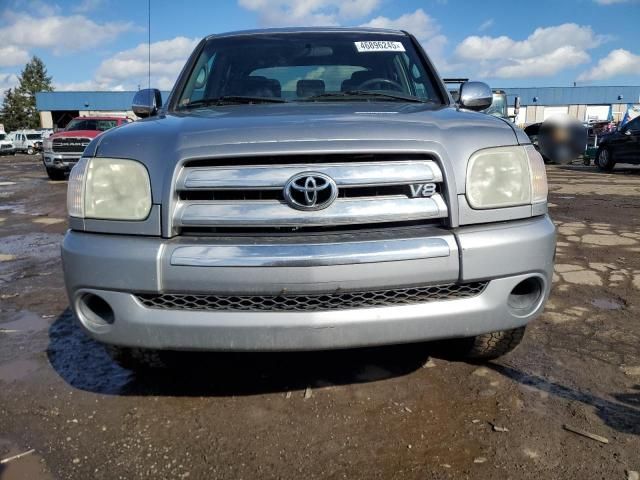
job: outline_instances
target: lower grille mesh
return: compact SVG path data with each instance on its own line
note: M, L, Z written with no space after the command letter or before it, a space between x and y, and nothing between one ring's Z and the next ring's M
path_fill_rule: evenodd
M174 310L229 311L320 311L365 308L417 304L441 300L448 300L473 297L479 295L486 287L489 282L472 282L474 283L438 285L387 290L344 292L339 292L320 294L301 294L262 296L189 295L185 294L137 294L138 300L147 308Z

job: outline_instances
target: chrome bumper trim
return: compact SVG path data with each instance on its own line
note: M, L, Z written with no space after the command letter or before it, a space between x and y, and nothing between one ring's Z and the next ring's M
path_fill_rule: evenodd
M450 246L444 238L432 238L400 239L377 241L336 243L299 244L227 245L199 246L185 246L176 248L172 253L170 263L175 266L230 267L296 267L342 265L410 260L443 257L450 256Z

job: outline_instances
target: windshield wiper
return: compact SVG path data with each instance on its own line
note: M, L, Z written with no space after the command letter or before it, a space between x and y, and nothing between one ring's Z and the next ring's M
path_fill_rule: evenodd
M393 92L366 90L347 90L349 91L326 93L312 96L299 100L302 101L316 101L335 98L342 98L346 99L353 98L359 98L376 97L394 100L421 103L426 103L427 101L411 95L398 92Z
M196 100L180 107L182 109L187 109L210 106L218 106L234 104L249 104L272 103L284 103L287 101L281 98L273 97L245 96L230 95L227 95L218 97Z

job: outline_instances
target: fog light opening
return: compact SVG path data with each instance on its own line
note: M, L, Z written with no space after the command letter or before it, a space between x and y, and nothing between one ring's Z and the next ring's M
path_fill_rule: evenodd
M526 313L530 313L536 309L542 296L543 286L539 277L529 277L516 285L508 296L508 304L512 309L517 310L519 314Z
M95 325L101 326L113 324L115 320L115 315L113 310L107 302L102 298L94 294L87 293L80 298L78 304L80 312L85 319Z

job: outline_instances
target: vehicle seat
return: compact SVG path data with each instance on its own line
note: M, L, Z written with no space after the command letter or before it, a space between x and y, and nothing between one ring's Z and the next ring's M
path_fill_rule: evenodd
M270 79L262 76L249 76L237 80L233 82L228 94L231 95L253 96L262 97L281 97L281 85L279 81L274 79Z
M321 80L313 79L304 79L298 81L296 88L296 93L298 97L306 97L310 96L321 95L325 93L325 82Z
M341 91L347 91L357 89L361 84L370 79L384 77L377 72L367 70L363 70L354 72L349 79L343 81L341 85Z

